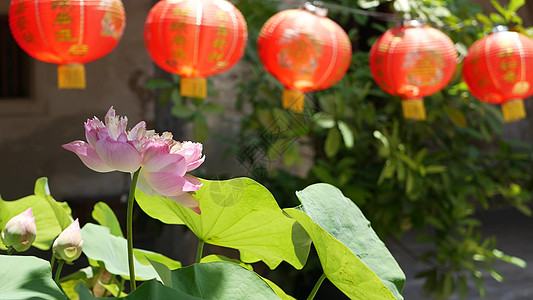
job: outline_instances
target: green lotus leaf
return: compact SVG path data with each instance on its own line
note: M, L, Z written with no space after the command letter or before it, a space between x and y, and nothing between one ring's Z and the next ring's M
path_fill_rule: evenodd
M405 280L405 276L395 260L371 227L369 222L355 204L349 199L345 197L339 189L328 184L314 184L297 193L302 205L297 209L284 209L288 214L295 219L306 229L314 244L326 276L334 284L343 292L352 299L403 299L401 293Z
M59 288L52 279L52 274L49 262L39 258L31 256L12 256L0 255L0 299L20 300L31 299L55 300L62 299L68 299L66 295L62 293Z
M83 249L83 253L91 260L104 263L106 270L113 274L118 275L129 280L129 270L127 250L127 240L123 238L111 234L109 228L94 224L88 223L81 229L82 237L84 242ZM134 249L134 263L136 280L160 279L157 273L150 264L146 257L152 260L157 261L167 266L172 269L181 267L180 263L160 254L145 250L138 249Z
M204 186L194 195L200 203L201 215L183 206L165 198L145 195L140 191L136 190L136 200L140 207L150 216L168 224L185 224L194 232L199 239L210 244L237 249L240 251L242 262L251 263L262 260L272 269L276 267L284 260L300 270L306 262L310 246L310 241L306 232L297 222L283 214L271 193L262 185L248 178L238 178L225 181L218 181L202 180Z

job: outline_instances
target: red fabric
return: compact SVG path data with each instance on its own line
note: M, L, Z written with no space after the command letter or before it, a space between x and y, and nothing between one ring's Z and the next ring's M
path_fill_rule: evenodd
M238 9L226 0L186 0L180 1L162 0L152 8L145 22L144 35L145 46L153 61L160 67L168 72L188 77L206 77L226 71L239 61L243 54L247 38L247 27L244 18Z
M34 58L43 61L56 64L79 63L86 63L102 57L111 51L117 44L123 33L125 25L125 14L123 5L120 0L38 0L12 0L9 12L9 24L13 36L21 48Z
M389 94L407 99L412 98L421 98L432 94L444 88L451 80L455 71L457 55L453 43L445 34L438 30L427 26L420 27L399 27L387 30L373 45L370 52L370 68L374 79L379 86Z
M489 103L495 104L505 102L514 99L521 99L529 97L533 95L533 71L530 66L533 66L533 39L519 33L506 31L491 34L475 42L470 48L467 56L464 61L463 72L463 77L468 86L471 93L480 100Z
M285 87L302 92L307 92L325 89L337 83L346 73L351 62L352 51L350 41L347 35L341 27L327 17L321 17L302 9L293 9L280 12L273 16L264 24L259 33L258 44L259 56L266 70L278 79Z

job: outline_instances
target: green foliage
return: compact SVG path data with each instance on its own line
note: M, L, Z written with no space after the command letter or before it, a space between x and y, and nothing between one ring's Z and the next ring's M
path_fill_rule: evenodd
M146 196L137 191L138 201L144 209L150 208L149 213L165 221L169 216L164 210L176 215L168 219L172 222L185 223L201 240L241 250L241 260L230 259L220 255L210 255L187 267L182 267L180 263L157 253L144 250L134 249L134 267L139 280L149 280L128 295L124 291L124 282L129 276L126 241L123 237L115 214L104 202L96 203L92 216L104 226L88 223L81 229L83 251L91 265L60 279L60 274L63 262L56 268L56 283L52 282L52 271L48 262L32 257L6 256L0 255L0 261L4 274L0 274L0 298L5 299L95 299L111 295L117 298L138 299L294 299L273 282L255 273L251 265L244 263L262 260L272 268L278 266L283 259L297 268L302 268L308 257L311 237L319 254L326 276L350 298L357 299L370 296L375 299L403 299L401 294L404 278L403 274L390 254L370 227L368 222L358 208L336 188L326 184L317 184L297 193L303 204L299 208L282 211L268 190L251 179L240 178L226 181L213 181L203 180L203 186L195 195L201 203L201 215L173 202L155 204L169 200L163 198ZM46 188L35 193L44 196L37 201L49 204L51 197ZM36 218L47 217L46 221L57 221L56 215L47 215L43 210L36 210ZM37 185L42 188L46 182L41 180Z
M199 202L202 214L200 215L181 205L162 197L148 196L137 190L136 194L137 204L150 216L168 224L185 224L194 232L199 239L209 244L238 249L244 262L251 263L263 260L271 269L275 268L284 260L298 269L302 268L306 262L310 244L309 238L303 229L293 220L283 214L276 201L269 191L259 183L247 178L238 178L226 181L218 181L202 180L203 186L195 195Z
M56 202L50 195L47 180L46 178L41 178L36 181L34 194L14 201L7 201L0 199L0 228L4 228L6 224L10 219L31 207L34 215L38 234L32 246L42 250L49 250L56 236L72 222L70 215L71 211L66 203ZM6 248L0 240L0 249L6 249Z
M479 292L483 295L481 273L485 269L497 280L502 279L490 265L495 260L512 261L516 258L498 256L494 238L481 239L480 223L475 216L476 211L496 207L513 206L528 215L531 185L529 167L533 161L531 144L501 139L503 119L499 108L473 99L461 77L462 65L458 67L452 82L442 91L425 98L427 121L417 122L403 119L399 99L385 93L374 83L369 69L367 49L384 29L395 25L345 12L337 14L332 8L329 15L356 35L352 64L346 76L334 87L307 95L304 113L300 115L279 109L281 102L280 84L255 64L259 62L256 52L247 51L245 57L252 65L254 76L239 85L240 91L237 109L246 101L253 109L241 110L244 116L239 137L231 143L240 146L235 152L242 163L248 166L254 177L273 190L277 199L290 199L296 183L298 188L319 181L334 185L363 210L380 237L399 236L409 229L421 229L418 241L434 245L433 249L421 254L419 259L431 267L418 275L426 278L426 292L440 298L448 297L459 287L464 292L468 278L478 284ZM491 31L493 26L502 25L524 33L533 32L532 28L523 28L516 12L525 1L512 1L506 6L495 4L497 12L489 16L483 15L481 8L467 0L425 0L365 1L357 3L367 9L389 9L388 3L405 16L425 20L431 25L442 28L454 41L460 56L466 55L468 47ZM251 10L249 1L238 1L237 6L247 11L246 17L250 28L256 28L271 13L269 4L252 3L262 8ZM314 152L309 173L301 178L272 167L271 160L281 159L286 170L300 163L302 154ZM353 7L353 2L330 1ZM250 34L252 41L257 33L251 30Z
M12 256L0 255L0 298L13 300L40 299L53 300L68 299L62 292L52 279L52 275L49 262L35 257L25 256Z
M186 121L192 123L193 134L196 141L203 142L209 136L209 130L206 117L210 115L216 115L225 113L225 109L222 105L208 102L204 99L191 98L187 97L182 97L179 92L180 76L172 74L170 80L164 79L151 79L146 82L145 87L150 90L159 90L158 97L158 105L164 106L170 102L172 102L171 115L175 117ZM214 89L208 80L208 91L214 91Z

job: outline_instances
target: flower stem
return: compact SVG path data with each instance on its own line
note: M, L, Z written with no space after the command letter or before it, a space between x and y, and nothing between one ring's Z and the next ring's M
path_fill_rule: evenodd
M318 280L310 294L307 299L308 300L313 300L318 290L326 277L325 273L324 275L323 273L320 278Z
M57 271L56 269L55 281L57 285L60 285L59 280L60 280L60 276L64 263L64 261L62 260L60 260L58 266Z
M121 280L118 291L117 298L119 298L124 287L125 279L123 278L121 278Z
M55 255L52 254L51 263L50 261L51 268L52 272L54 267L55 261Z
M10 246L9 248L8 246L7 253L8 255L12 255L14 252L14 248Z
M141 168L139 168L133 175L129 193L127 208L127 218L126 222L127 230L128 254L129 271L130 279L130 283L131 291L134 291L136 289L135 276L133 254L133 238L132 223L134 200L134 196L138 178Z
M199 239L197 252L196 259L195 263L200 263L202 257L204 245L206 243L203 240Z
M121 280L118 291L117 298L119 298L124 287L125 279L123 278L121 278Z

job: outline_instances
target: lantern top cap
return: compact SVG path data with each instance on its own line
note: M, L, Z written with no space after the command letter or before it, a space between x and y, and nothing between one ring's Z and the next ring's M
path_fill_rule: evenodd
M404 20L403 23L403 27L412 28L417 28L422 27L427 24L425 22L425 21L417 19L412 19L410 20Z
M507 26L499 25L497 26L496 26L492 29L492 33L495 33L508 31L508 27Z
M322 17L326 17L328 12L328 9L324 7L322 2L318 1L313 1L312 3L310 2L305 2L301 7L301 8L318 16Z

